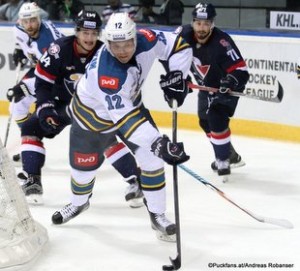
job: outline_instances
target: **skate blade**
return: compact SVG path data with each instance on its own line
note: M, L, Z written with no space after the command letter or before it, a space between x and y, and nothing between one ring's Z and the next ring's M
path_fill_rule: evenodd
M134 198L130 200L128 200L128 203L131 208L139 208L143 206L144 206L143 199L143 197L139 198Z
M240 162L236 163L230 164L230 167L231 169L236 168L242 167L246 165L246 164L242 159Z
M221 177L221 181L224 183L230 182L229 181L229 175L225 175L223 176L219 176Z
M233 169L245 166L246 164L243 160L239 161L241 162L235 163L230 164L230 168ZM217 172L218 171L213 169L213 172Z
M42 195L28 195L30 196L26 196L26 199L29 204L34 205L43 205L44 203Z
M170 235L165 234L157 230L154 232L156 232L156 236L159 240L167 242L172 242L172 243L176 242L176 234Z

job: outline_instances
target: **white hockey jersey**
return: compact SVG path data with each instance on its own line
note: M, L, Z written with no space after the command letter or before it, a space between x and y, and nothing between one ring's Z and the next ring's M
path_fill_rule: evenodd
M86 72L79 82L77 88L72 104L72 110L75 119L82 128L97 132L107 132L117 128L122 133L124 137L139 146L149 149L151 144L156 138L160 136L158 131L151 125L139 108L142 103L141 92L141 88L156 58L164 61L168 60L168 67L169 71L182 70L185 79L187 77L192 61L192 50L184 40L173 33L140 29L137 35L137 44L136 51L133 58L129 63L123 64L119 62L116 58L112 56L105 46L101 47L87 67Z
M64 36L53 24L51 21L43 21L42 19L41 23L38 38L32 38L25 32L23 27L18 23L14 26L14 32L16 43L17 48L20 47L27 58L28 58L32 65L35 65L40 58L43 54L48 48L51 43L57 39Z

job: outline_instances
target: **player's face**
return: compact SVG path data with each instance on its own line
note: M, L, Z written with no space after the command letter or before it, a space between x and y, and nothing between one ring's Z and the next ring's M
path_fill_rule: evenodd
M199 43L204 43L210 35L214 24L213 25L213 21L209 20L194 20L192 24L192 26L194 31L195 37Z
M114 42L110 42L110 49L113 54L121 63L125 63L129 62L133 55L135 51L135 48L134 39L130 39L130 40Z
M29 36L32 37L36 38L38 36L39 32L40 23L39 18L35 17L27 19L21 19L20 23L24 28L24 29Z
M86 29L82 28L81 30L77 32L77 41L79 45L78 49L79 51L79 53L86 53L91 51L95 48L99 35L99 31L97 30Z

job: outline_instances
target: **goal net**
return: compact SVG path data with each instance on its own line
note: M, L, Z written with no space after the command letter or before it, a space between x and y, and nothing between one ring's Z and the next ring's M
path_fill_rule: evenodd
M6 150L3 146L1 139L0 140L0 270L21 270L25 269L38 257L48 240L47 230L40 224L33 220L23 192L17 180L14 168Z

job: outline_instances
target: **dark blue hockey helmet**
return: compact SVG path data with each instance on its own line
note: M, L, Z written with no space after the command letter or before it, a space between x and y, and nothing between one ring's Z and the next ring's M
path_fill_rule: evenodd
M81 10L78 14L76 20L75 18L76 29L77 31L81 29L80 28L100 30L102 25L102 22L100 17L97 12L93 11Z
M192 13L193 19L194 20L214 20L214 18L217 14L215 8L212 4L200 3L198 3L195 7Z

